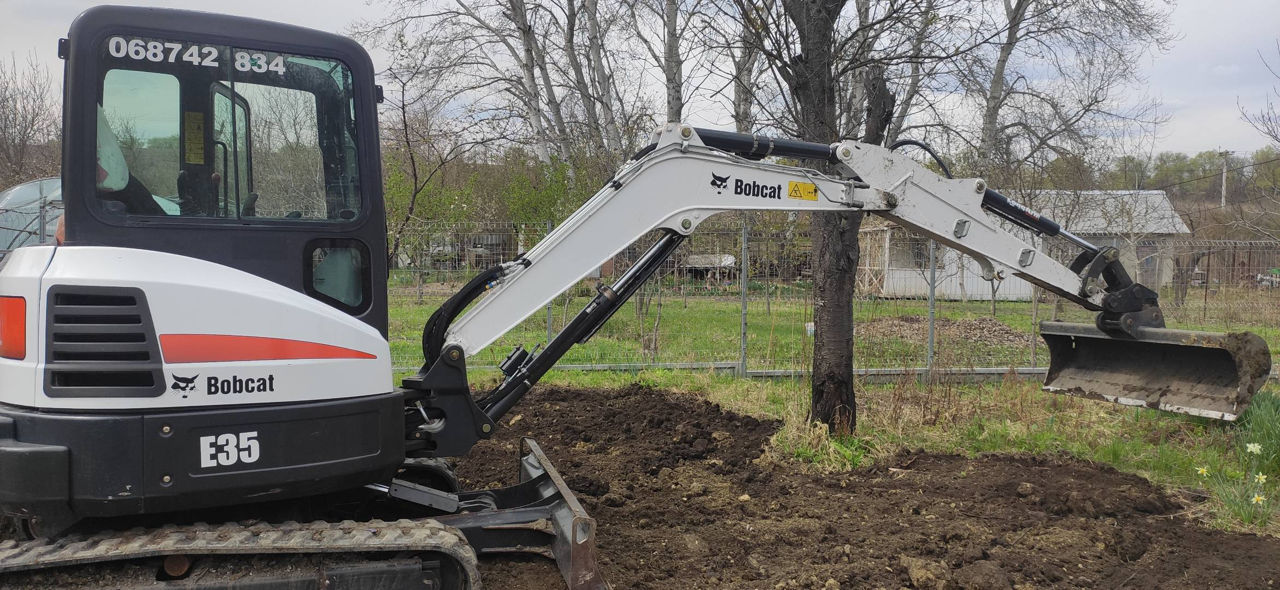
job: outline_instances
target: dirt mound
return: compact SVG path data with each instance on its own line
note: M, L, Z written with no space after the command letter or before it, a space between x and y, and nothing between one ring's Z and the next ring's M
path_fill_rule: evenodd
M1026 346L1029 340L1029 334L1013 328L994 318L985 316L969 319L934 318L938 341L967 342L985 345L1010 346ZM854 328L861 337L879 338L888 337L895 337L909 342L924 343L927 339L928 318L924 316L878 317L870 321L858 323Z
M1266 587L1280 582L1280 540L1208 530L1177 516L1178 505L1143 478L1064 457L990 455L974 459L948 455L904 454L861 471L819 476L797 464L760 457L775 424L725 412L694 397L635 387L607 392L542 388L528 395L512 425L478 447L458 471L470 487L506 483L515 475L512 466L519 436L535 436L597 519L601 567L615 588L1011 588L1015 586L1074 588L1147 588ZM554 566L543 560L485 560L482 571L490 587L540 590L564 587Z

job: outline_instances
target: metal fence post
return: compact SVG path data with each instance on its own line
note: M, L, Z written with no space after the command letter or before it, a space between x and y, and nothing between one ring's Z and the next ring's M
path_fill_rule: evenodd
M39 201L38 216L38 235L36 243L41 244L45 243L47 234L47 226L46 215L47 205L43 191L43 183L41 183L41 193Z
M936 242L930 238L929 245L929 267L928 312L928 325L926 367L926 373L931 374L933 370L935 345L936 287Z
M737 374L744 378L747 374L747 357L748 335L747 329L748 313L748 281L749 271L748 252L749 230L749 214L744 213L742 224L740 271L740 286L741 306L740 329L740 350Z
M1039 314L1039 303L1041 288L1037 286L1033 286L1032 291L1032 327L1030 339L1031 354L1030 363L1031 367L1038 367L1038 343L1037 338L1039 327L1038 312Z
M550 300L546 307L546 341L549 345L553 338L553 307L554 297L551 302ZM546 220L545 225L546 232L543 237L544 238L550 234L553 228L553 222ZM571 296L571 292L570 294L566 296Z

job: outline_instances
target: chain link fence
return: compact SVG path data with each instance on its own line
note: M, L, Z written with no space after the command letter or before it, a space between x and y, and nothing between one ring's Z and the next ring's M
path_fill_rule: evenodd
M703 224L662 268L591 340L570 350L557 367L578 369L713 368L759 377L805 374L811 361L813 296L809 225L801 215L725 214ZM1016 278L988 282L972 259L894 226L867 219L861 232L855 315L855 366L862 375L893 377L929 371L1000 378L1012 368L1034 375L1047 365L1047 351L1035 330L1041 320L1093 322L1093 314ZM1088 236L1096 243L1115 246L1136 279L1158 290L1170 327L1220 331L1252 330L1280 351L1280 243L1184 239L1177 236ZM420 365L420 330L432 311L476 272L515 257L551 230L551 224L441 224L424 222L406 230L414 243L404 242L391 277L391 335L396 368L410 371ZM609 284L636 260L652 240L646 238L606 262L602 267L472 359L472 367L495 367L514 346L545 343L587 304L599 283Z
M705 368L756 376L780 376L806 374L812 357L813 299L809 225L805 216L778 214L723 214L705 223L592 339L571 349L557 367L583 369ZM862 375L890 377L931 371L999 379L1011 369L1033 374L1044 371L1048 352L1035 330L1041 320L1092 322L1093 314L1016 278L988 282L973 259L895 226L868 217L861 232L856 297L852 303L855 319L855 366ZM1167 323L1172 327L1212 331L1255 331L1280 353L1280 242L1197 240L1174 235L1137 236L1088 236L1095 244L1115 246L1135 279L1159 291ZM421 329L433 311L477 272L513 258L532 247L554 227L551 223L445 223L420 221L403 230L390 278L390 334L394 365L405 373L419 368ZM653 238L647 237L630 246L472 359L473 367L495 367L514 346L546 343L591 300L599 283L610 284L642 254ZM15 207L0 209L1 255L16 246L51 241L61 207L33 183L29 188L41 198L13 200Z

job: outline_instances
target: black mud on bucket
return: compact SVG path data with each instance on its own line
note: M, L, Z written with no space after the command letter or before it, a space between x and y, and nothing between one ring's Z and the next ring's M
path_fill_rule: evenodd
M1041 334L1050 350L1050 365L1044 384L1044 390L1094 399L1230 421L1240 416L1269 375L1272 361L1268 346L1262 338L1250 332L1215 333L1156 328L1138 328L1138 338L1110 335L1091 325L1056 322L1041 322Z

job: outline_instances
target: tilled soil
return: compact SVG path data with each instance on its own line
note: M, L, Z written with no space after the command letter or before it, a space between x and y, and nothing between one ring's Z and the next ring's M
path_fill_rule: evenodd
M969 319L935 318L935 327L940 341L965 342L990 346L1028 346L1029 334L1015 329L992 317L983 316ZM860 338L873 340L886 337L893 337L915 343L924 343L927 338L927 317L916 315L905 315L893 317L880 317L858 324L855 329Z
M903 454L870 468L819 476L800 464L760 456L776 424L726 412L695 397L635 387L617 392L541 388L531 393L495 439L480 444L458 469L468 488L512 483L519 436L535 436L598 522L599 564L614 588L939 588L1280 588L1280 539L1209 530L1181 516L1182 506L1143 478L1061 456L989 455L976 458L918 453ZM536 560L483 560L482 571L487 587L536 590L563 588L563 582L551 561Z

